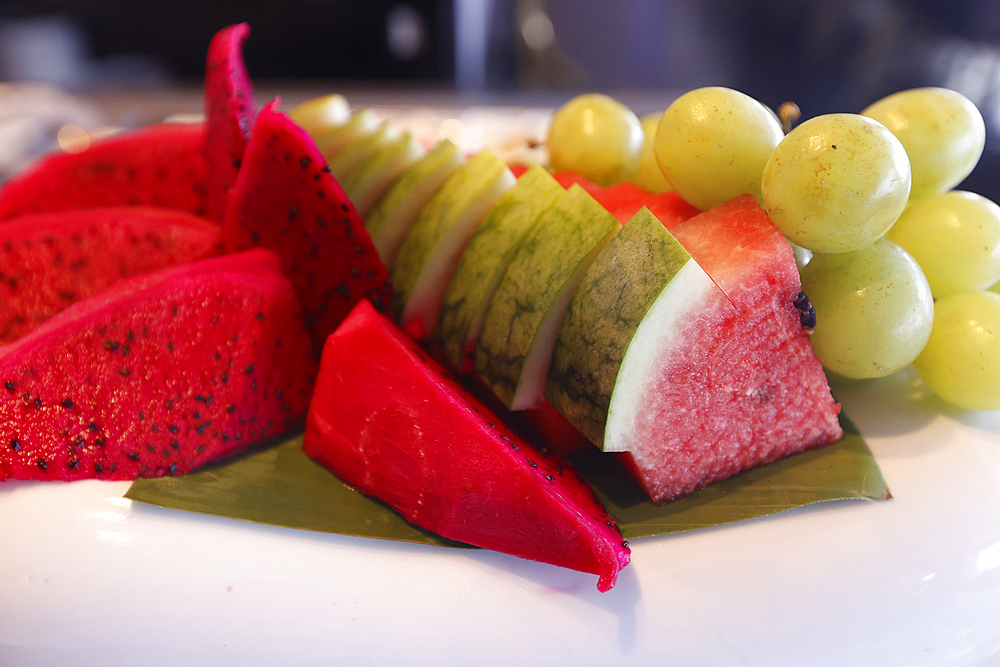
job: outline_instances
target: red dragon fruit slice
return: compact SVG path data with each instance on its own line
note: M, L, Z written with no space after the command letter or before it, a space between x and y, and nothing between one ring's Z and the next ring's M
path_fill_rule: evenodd
M209 44L204 85L204 104L206 116L206 139L205 148L209 171L207 216L213 219L221 219L225 206L226 197L236 178L256 111L255 93L242 56L242 45L250 32L249 24L241 23L225 27L216 33Z
M198 215L205 215L207 168L203 152L204 124L165 123L118 133L97 141L79 153L54 152L41 158L4 184L0 191L0 220L28 213L61 211L96 207L144 205L183 210Z
M11 219L0 226L0 344L10 343L73 303L90 296L125 278L191 262L218 254L221 244L221 231L217 224L181 211L148 207L111 207L52 213L30 214Z
M236 183L231 192L223 220L223 244L229 252L260 246L273 250L281 257L282 267L296 289L317 349L360 299L369 298L379 309L387 306L391 292L387 269L380 259L358 213L332 175L311 137L288 116L276 110L277 99L262 108L255 121Z
M83 478L119 479L179 475L301 425L306 410L316 369L310 342L302 326L298 304L272 253L256 251L204 260L127 280L71 307L12 344L0 349L0 479L73 480Z
M598 589L608 591L631 556L627 545L592 492L570 467L547 457L505 427L491 411L458 386L412 340L363 300L326 342L303 440L304 451L355 489L382 499L413 523L448 538L530 559L599 575Z

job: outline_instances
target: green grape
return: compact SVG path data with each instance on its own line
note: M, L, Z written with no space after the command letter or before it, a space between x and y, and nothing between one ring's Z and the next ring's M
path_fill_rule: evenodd
M881 124L864 116L838 113L814 117L793 128L771 154L764 169L761 184L763 206L775 224L791 242L816 252L848 252L865 247L884 235L905 208L910 190L910 166L901 143Z
M723 87L705 87L688 92L670 104L658 123L654 147L655 155L664 176L682 198L703 211L738 195L748 193L760 198L760 184L761 174L768 157L783 136L777 117L766 107L743 93Z
M330 94L308 100L297 105L288 111L289 116L299 125L314 137L329 129L343 125L350 119L351 112L346 98L339 94Z
M647 114L639 119L644 133L644 140L635 181L638 186L650 192L658 193L672 191L673 188L664 176L655 157L654 146L656 131L659 120L662 115L661 113Z
M860 379L886 376L909 365L922 350L931 332L934 314L934 303L929 286L918 264L902 247L886 239L881 239L862 249L846 253L817 253L801 271L803 290L815 307L817 324L811 340L816 355L826 368L846 377Z
M921 265L936 298L961 291L987 289L1000 279L1000 206L985 197L969 192L954 190L943 194L926 197L912 202L889 231L887 237L903 246Z
M908 154L912 171L911 200L942 193L955 187L971 173L983 153L985 142L985 124L982 115L971 101L958 92L942 88L916 88L892 94L874 103L862 111L864 115L879 121L898 137Z
M959 407L978 410L1000 410L1000 294L984 291L969 291L948 296L936 301L933 330L926 347L914 362L915 368L928 385L945 400Z
M555 112L547 139L550 167L553 171L573 171L601 186L608 186L620 182L634 180L642 148L643 132L639 119L631 110L613 98L600 94L585 94L573 98Z

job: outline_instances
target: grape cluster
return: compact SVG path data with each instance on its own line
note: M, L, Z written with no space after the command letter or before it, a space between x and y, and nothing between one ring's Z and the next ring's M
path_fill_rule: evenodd
M581 96L557 111L548 143L554 169L576 171L605 185L630 179L653 191L673 190L703 211L738 194L753 193L795 250L804 289L816 309L818 324L811 340L819 360L831 371L856 380L886 376L912 364L927 384L949 403L968 409L1000 410L1000 206L980 195L955 189L977 165L985 146L985 122L975 105L958 92L941 88L916 88L887 96L858 113L833 113L810 118L792 128L769 108L741 92L721 87L705 87L681 95L661 115L639 119L623 105L603 96ZM635 140L635 127L642 128L645 142ZM594 142L606 142L599 152L590 148Z

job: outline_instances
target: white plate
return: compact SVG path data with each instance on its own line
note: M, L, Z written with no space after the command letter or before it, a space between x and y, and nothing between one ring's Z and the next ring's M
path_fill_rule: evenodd
M122 500L127 483L7 483L0 486L0 665L332 665L608 664L747 665L1000 665L1000 413L951 413L905 372L884 381L836 386L847 410L867 438L895 496L888 502L832 502L720 528L632 541L633 560L610 593L598 593L595 577L485 551L457 550L283 529L153 507Z

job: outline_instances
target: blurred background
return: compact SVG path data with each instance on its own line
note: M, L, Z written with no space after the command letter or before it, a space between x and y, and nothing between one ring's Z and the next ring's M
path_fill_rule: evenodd
M639 114L661 110L681 91L708 84L735 87L776 108L782 101L796 101L805 117L833 111L857 111L885 94L912 86L939 85L962 91L980 107L988 124L987 152L980 167L962 187L1000 199L1000 3L995 0L629 0L439 0L217 0L59 0L20 2L0 0L0 81L41 82L82 97L107 102L109 95L132 95L132 101L173 91L197 91L203 72L206 47L214 31L227 24L248 20L253 31L243 50L250 74L258 85L333 92L360 91L449 102L557 105L579 91L603 91L619 97ZM197 105L197 95L175 98Z

